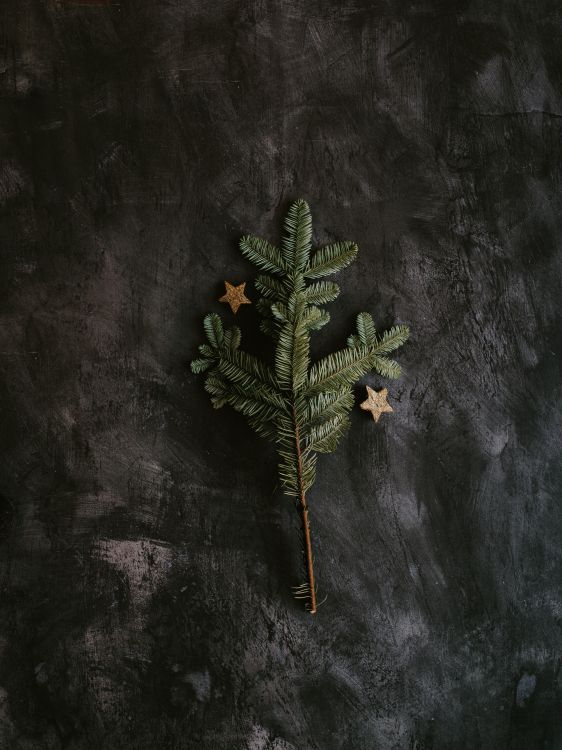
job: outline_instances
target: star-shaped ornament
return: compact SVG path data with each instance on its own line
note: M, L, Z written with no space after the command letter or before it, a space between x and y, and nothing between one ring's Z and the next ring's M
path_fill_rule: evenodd
M368 386L366 386L367 394L367 399L359 405L361 408L371 412L375 422L378 422L382 413L389 412L393 412L393 408L388 404L387 400L388 390L384 388L377 392Z
M251 304L251 301L245 296L244 292L246 283L245 282L237 286L235 286L226 281L225 282L226 293L219 300L220 302L224 302L230 305L232 312L236 314L239 308L243 304Z

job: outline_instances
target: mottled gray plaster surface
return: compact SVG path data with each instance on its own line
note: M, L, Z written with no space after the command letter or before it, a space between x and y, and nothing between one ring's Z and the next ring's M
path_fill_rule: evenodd
M120 0L82 5L62 0L3 0L0 10L0 582L0 748L21 750L559 750L562 746L560 657L562 601L560 330L561 281L562 13L555 2L334 2L330 0L230 2ZM405 375L389 386L394 413L376 424L357 408L338 454L322 457L310 500L322 610L312 619L291 598L290 587L300 581L297 515L277 488L275 455L233 412L212 410L201 382L186 367L200 341L202 316L210 309L230 315L218 302L223 280L251 282L253 271L237 252L237 238L247 231L274 238L289 200L304 196L312 205L317 243L353 238L360 245L360 259L341 276L342 296L331 306L332 322L315 337L315 355L342 346L358 310L370 310L381 327L407 321L414 335L400 355ZM264 353L254 307L245 306L237 317L252 352Z

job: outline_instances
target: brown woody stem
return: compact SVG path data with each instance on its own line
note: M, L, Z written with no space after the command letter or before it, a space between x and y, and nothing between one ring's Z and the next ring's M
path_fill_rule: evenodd
M315 614L317 610L316 594L314 572L312 549L310 526L308 515L308 508L305 494L302 464L302 456L300 442L300 436L295 407L293 404L292 414L295 433L295 441L297 460L297 470L300 502L305 545L305 550L308 584L310 591L310 613Z

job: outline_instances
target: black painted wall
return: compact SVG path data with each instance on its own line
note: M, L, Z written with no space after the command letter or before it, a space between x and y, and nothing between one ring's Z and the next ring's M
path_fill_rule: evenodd
M1 470L0 747L21 750L345 750L557 750L562 747L560 653L562 604L560 330L562 83L562 16L558 2L258 0L252 2L3 0L0 9L0 414ZM310 498L320 596L328 598L315 619L300 610L289 590L300 579L297 516L277 488L275 455L233 412L213 411L201 383L187 368L201 338L201 316L213 309L232 322L230 311L216 302L224 279L250 282L254 271L238 254L237 238L247 231L277 238L282 213L293 198L306 197L313 210L317 243L350 238L360 245L360 259L341 276L342 296L331 306L332 322L315 338L315 355L342 346L358 310L371 310L380 326L409 322L413 339L399 354L405 375L388 387L395 411L376 424L359 408L338 453L322 458ZM253 306L237 315L253 352L263 353Z

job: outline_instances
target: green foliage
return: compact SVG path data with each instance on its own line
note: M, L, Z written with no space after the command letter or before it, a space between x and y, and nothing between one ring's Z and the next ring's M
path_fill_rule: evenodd
M261 296L257 306L262 318L262 330L275 338L276 348L273 367L240 350L240 330L235 327L224 330L220 317L213 313L205 316L204 327L208 342L199 347L200 357L192 362L193 373L206 372L206 388L216 409L227 404L245 416L259 434L275 441L279 457L279 474L286 492L302 498L315 480L316 454L334 451L349 425L349 413L354 403L352 385L371 370L387 378L397 378L400 373L400 366L387 356L407 340L409 332L407 326L396 326L379 336L370 313L361 313L357 316L356 331L348 338L347 347L311 364L309 349L310 333L329 322L329 313L318 306L334 301L341 291L336 283L319 279L342 270L355 259L359 248L352 242L339 242L311 251L312 224L309 207L304 200L292 204L285 219L280 250L261 238L246 235L240 242L241 253L262 271L254 285Z

